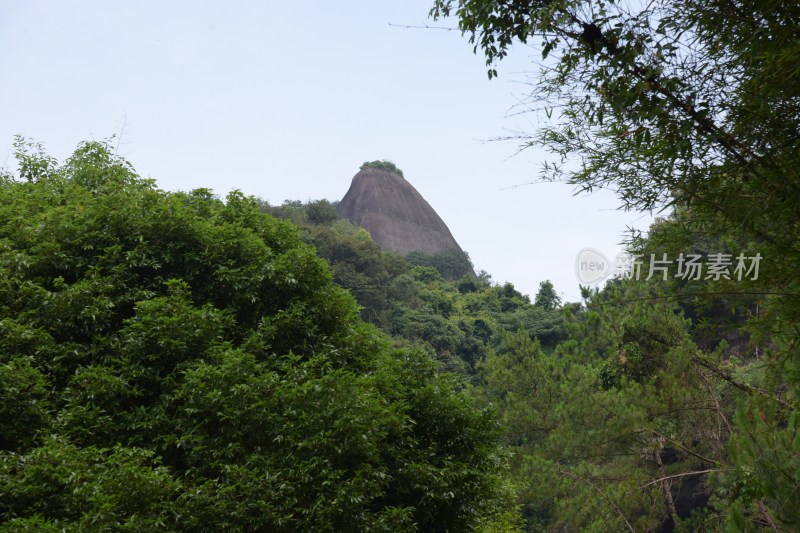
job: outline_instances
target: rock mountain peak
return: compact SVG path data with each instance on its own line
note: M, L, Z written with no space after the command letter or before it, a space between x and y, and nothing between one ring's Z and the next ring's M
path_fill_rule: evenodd
M415 188L403 177L395 172L365 165L354 177L348 191L336 208L339 216L368 231L376 243L384 250L394 252L404 256L415 251L433 255L455 249L461 251L460 247L443 221L436 212Z

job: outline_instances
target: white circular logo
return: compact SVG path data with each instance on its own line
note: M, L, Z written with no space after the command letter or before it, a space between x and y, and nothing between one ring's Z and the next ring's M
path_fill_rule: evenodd
M576 256L575 267L576 275L579 281L589 285L593 285L598 283L607 277L612 273L612 265L608 258L601 252L595 249L586 247L580 250Z

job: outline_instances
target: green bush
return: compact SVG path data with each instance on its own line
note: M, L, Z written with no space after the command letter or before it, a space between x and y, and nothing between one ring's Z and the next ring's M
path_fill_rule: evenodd
M370 162L364 162L360 168L362 170L366 168L372 168L387 171L398 175L403 177L403 172L392 162L388 160L384 159L385 160L378 160Z

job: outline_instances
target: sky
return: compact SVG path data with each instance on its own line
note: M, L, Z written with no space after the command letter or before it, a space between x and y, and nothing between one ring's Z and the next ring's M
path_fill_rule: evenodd
M519 131L534 132L540 123L534 114L518 112L527 91L524 74L534 71L535 48L517 47L498 68L499 78L489 81L483 59L457 31L411 28L402 26L455 25L455 20L432 22L427 17L433 0L257 1L4 0L0 10L0 166L13 169L12 138L17 133L43 143L49 154L63 161L81 141L108 139L143 177L153 178L163 190L209 188L223 197L234 188L280 205L284 200L342 199L363 161L391 159L443 219L463 249L469 253L477 269L487 271L497 283L509 282L533 298L541 281L550 279L565 302L580 299L575 266L576 254L587 246L614 258L630 226L646 231L651 215L617 210L620 202L608 191L576 196L572 186L560 183L534 183L548 154L536 149L518 150L517 142L492 140Z

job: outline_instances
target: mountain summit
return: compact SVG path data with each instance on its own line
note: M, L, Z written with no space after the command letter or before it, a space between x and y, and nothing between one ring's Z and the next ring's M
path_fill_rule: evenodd
M433 255L454 249L462 251L446 225L430 205L393 164L386 162L366 163L354 177L348 191L336 208L339 216L368 231L376 243L384 250L394 252L404 256L415 251Z

